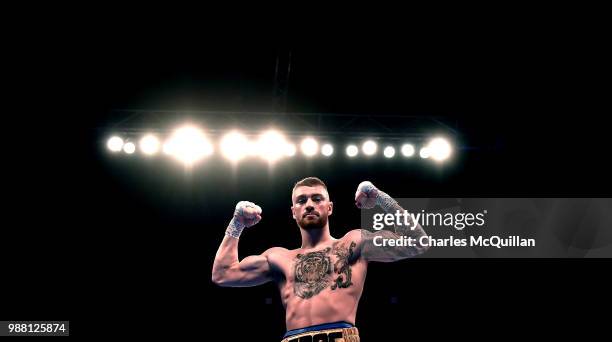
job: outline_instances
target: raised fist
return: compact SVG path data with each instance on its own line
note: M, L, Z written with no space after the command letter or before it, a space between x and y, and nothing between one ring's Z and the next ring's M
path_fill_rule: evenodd
M373 208L376 204L379 192L379 191L370 181L365 181L360 183L357 189L355 196L355 203L358 208L363 209L369 209Z
M261 220L261 216L262 210L259 206L251 202L245 201L240 201L236 206L234 214L234 220L240 225L244 227L250 227L256 224Z

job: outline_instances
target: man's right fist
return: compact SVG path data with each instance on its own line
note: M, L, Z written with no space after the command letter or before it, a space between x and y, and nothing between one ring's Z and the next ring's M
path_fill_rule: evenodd
M254 203L246 201L240 201L236 206L234 214L234 220L244 227L250 227L258 223L261 219L262 209Z

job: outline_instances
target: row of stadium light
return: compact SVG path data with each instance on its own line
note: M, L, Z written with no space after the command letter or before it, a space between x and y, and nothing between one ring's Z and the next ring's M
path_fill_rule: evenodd
M134 154L137 150L144 155L154 155L160 152L173 157L187 165L191 165L212 155L214 151L213 145L203 131L194 126L185 126L176 130L163 142L156 136L152 134L146 134L136 143L118 136L113 136L108 139L107 144L108 150L114 153ZM219 145L222 155L230 161L235 162L248 157L260 157L270 162L274 162L282 158L295 156L298 149L295 144L287 140L283 134L275 130L270 130L262 133L256 140L251 140L243 134L237 131L232 131L223 136ZM424 159L431 159L437 161L443 161L451 157L452 147L445 138L437 137L420 147L418 155ZM303 155L307 157L313 157L320 154L325 157L331 157L335 152L333 144L328 143L320 144L317 140L311 137L307 137L302 140L299 147ZM379 150L378 144L372 140L367 140L361 145L361 149L355 144L346 145L345 151L346 155L351 158L357 157L360 151L367 157L375 156ZM383 157L394 158L397 154L410 159L416 154L415 145L406 142L399 149L398 154L394 146L386 145L382 150Z

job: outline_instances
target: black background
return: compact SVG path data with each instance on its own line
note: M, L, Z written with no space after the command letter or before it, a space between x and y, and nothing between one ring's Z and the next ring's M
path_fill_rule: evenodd
M146 25L127 31L105 20L84 28L85 18L74 24L20 33L10 67L11 86L19 95L5 137L21 137L9 141L11 160L6 181L9 202L1 256L4 264L2 316L8 319L71 319L72 335L208 335L217 328L227 340L275 340L284 332L284 314L275 288L270 284L258 288L230 289L215 287L209 279L213 258L236 201L250 200L262 205L264 220L241 238L241 256L260 252L273 245L297 248L300 238L289 213L291 185L305 176L316 175L327 182L337 209L331 222L333 235L338 236L359 224L359 213L351 201L357 184L366 178L396 197L606 197L610 195L606 109L601 104L607 72L596 21L585 24L544 22L538 19L529 22L487 20L481 24L458 23L445 30L433 24L419 28L395 26L366 38L360 32L350 38L341 34L321 43L299 44L274 30L272 44L257 39L210 41L221 28L198 35L204 29L189 23L181 30L159 30ZM271 110L276 55L291 50L292 72L289 87L288 112L437 114L458 122L466 145L482 147L462 156L456 165L449 169L406 168L369 161L358 165L343 161L286 163L270 171L262 165L232 171L223 163L205 165L188 175L176 163L111 157L104 151L106 128L122 118L110 111L119 108L143 108L258 111ZM605 274L609 263L580 260L408 260L393 264L371 265L356 322L365 341L393 338L404 340L443 336L485 337L524 336L527 330L581 332L578 322L609 303Z

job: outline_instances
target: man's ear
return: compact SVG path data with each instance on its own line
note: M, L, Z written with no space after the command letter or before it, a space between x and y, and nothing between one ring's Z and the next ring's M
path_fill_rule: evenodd
M291 206L291 210L293 218L294 219L296 219L295 212L294 213L294 208L295 207Z
M330 201L329 204L328 212L328 216L332 214L333 210L333 202Z

